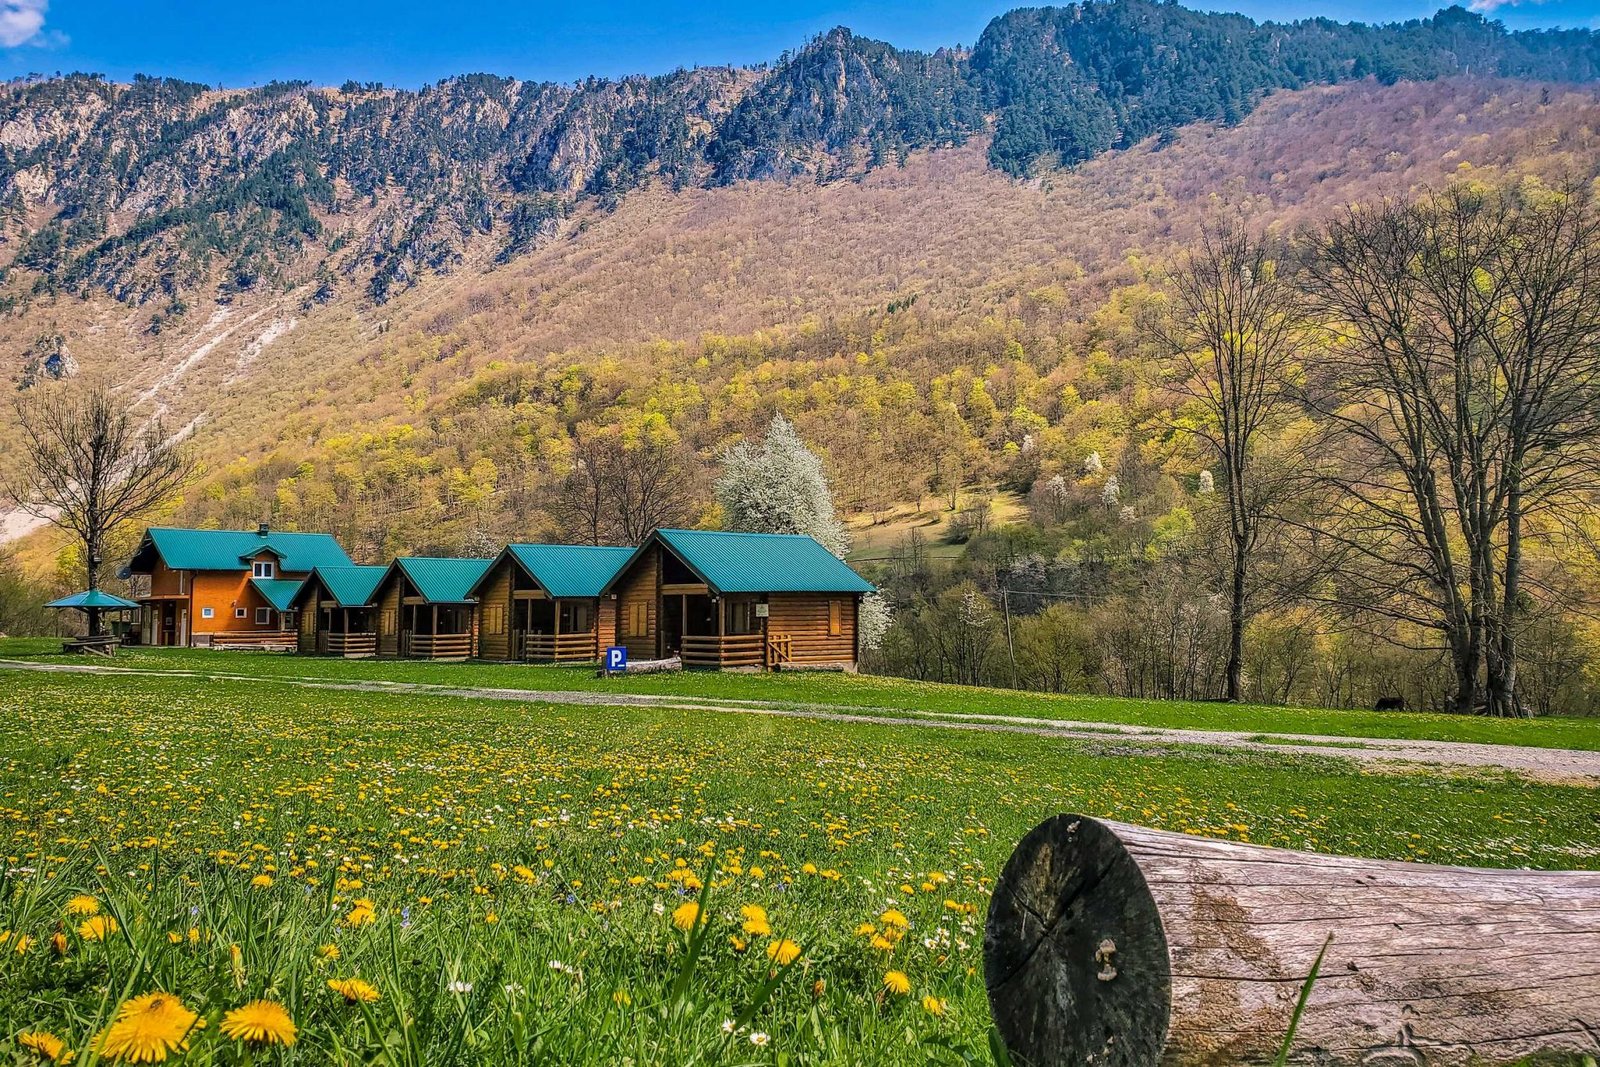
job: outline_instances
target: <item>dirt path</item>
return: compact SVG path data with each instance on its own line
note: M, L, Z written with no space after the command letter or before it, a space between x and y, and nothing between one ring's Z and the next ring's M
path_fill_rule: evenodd
M1106 755L1150 755L1163 749L1204 747L1343 758L1394 769L1422 767L1502 770L1540 781L1600 787L1600 752L1442 741L1361 738L1320 735L1167 728L989 714L921 711L719 698L698 698L605 692L529 690L378 681L345 681L313 677L259 676L224 672L138 669L91 663L71 664L0 660L0 670L235 681L319 689L428 695L563 705L638 706L898 726L1015 733L1096 743Z

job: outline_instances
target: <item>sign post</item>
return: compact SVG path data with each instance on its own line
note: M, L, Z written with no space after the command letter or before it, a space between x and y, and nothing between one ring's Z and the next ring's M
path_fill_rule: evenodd
M607 675L625 672L627 665L627 648L623 646L609 646L605 649L604 664L604 670Z

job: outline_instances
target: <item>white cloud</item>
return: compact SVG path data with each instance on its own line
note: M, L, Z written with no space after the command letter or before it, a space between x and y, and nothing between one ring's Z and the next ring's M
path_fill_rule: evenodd
M38 38L44 25L49 0L0 0L0 47L12 48L33 42Z
M1470 10L1483 14L1491 14L1503 8L1523 6L1525 4L1540 4L1544 0L1470 0L1468 6Z

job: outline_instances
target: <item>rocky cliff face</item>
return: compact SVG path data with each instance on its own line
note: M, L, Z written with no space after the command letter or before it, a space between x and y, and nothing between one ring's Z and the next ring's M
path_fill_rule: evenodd
M575 209L611 205L651 181L676 189L753 180L837 180L902 160L914 149L955 145L992 130L991 165L1019 177L1138 142L1199 119L1235 123L1272 90L1365 77L1427 79L1470 69L1510 76L1583 81L1600 71L1593 33L1514 34L1458 9L1402 26L1376 28L1315 21L1278 26L1135 0L1011 12L995 20L973 50L917 54L836 29L763 69L714 68L564 86L473 74L410 92L349 83L336 89L293 83L230 91L150 77L122 86L84 75L0 87L0 311L53 295L102 292L142 312L145 329L159 333L199 305L226 304L246 292L289 294L305 308L347 297L380 305L428 275L513 259L552 239Z

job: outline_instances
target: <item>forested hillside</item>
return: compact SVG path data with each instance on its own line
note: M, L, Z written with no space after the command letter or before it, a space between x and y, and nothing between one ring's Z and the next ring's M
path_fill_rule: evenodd
M1409 199L1452 182L1583 181L1600 172L1600 113L1590 33L1513 34L1458 9L1406 26L1266 25L1135 1L1014 12L996 20L973 49L915 55L835 30L765 69L708 69L563 87L474 75L412 93L359 85L220 91L150 79L122 87L84 76L9 86L0 102L7 211L3 364L23 397L58 376L112 377L133 407L191 435L203 472L170 518L186 522L330 529L364 562L402 551L471 554L512 539L575 536L563 495L575 474L648 451L682 488L674 521L720 522L709 484L722 451L783 412L824 459L866 571L886 584L898 616L876 666L932 678L1159 695L1214 696L1220 672L1215 560L1208 556L1219 473L1172 424L1177 402L1144 320L1166 307L1168 275L1208 222L1224 216L1285 236L1380 196ZM1449 686L1432 639L1332 615L1304 601L1262 613L1250 637L1249 695L1260 699L1357 704L1389 691L1437 704ZM1593 636L1581 612L1541 612L1527 682L1544 711L1587 707ZM1562 606L1588 585L1592 564L1574 542L1562 550ZM73 566L44 533L19 548L28 567ZM0 417L0 449L15 447L10 416Z

